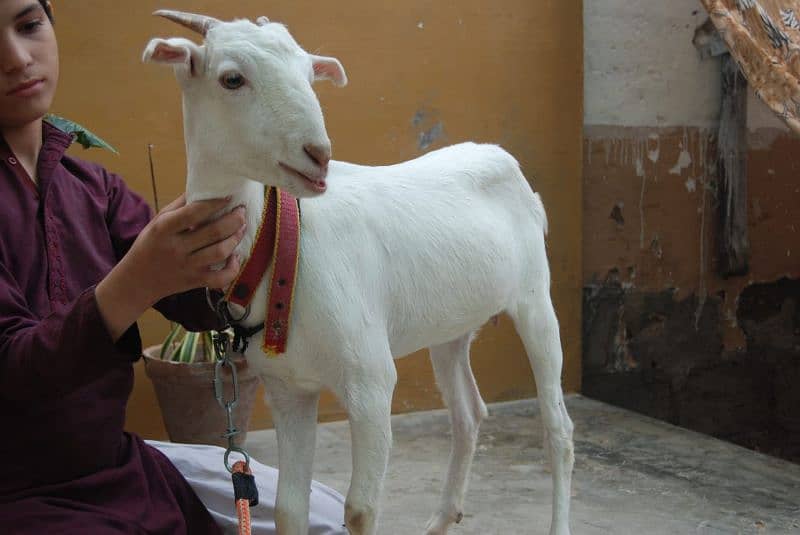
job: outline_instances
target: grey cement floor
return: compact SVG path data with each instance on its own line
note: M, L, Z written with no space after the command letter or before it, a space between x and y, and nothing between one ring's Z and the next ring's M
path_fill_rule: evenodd
M567 406L575 424L575 464L571 524L573 535L626 534L687 534L710 535L733 534L800 534L800 466L789 463L579 396L568 397ZM450 531L453 535L525 534L548 534L550 511L550 474L545 470L540 417L535 399L489 406L490 417L483 423L462 522ZM437 502L449 451L449 427L446 411L393 416L394 444L386 485L380 533L390 535L420 534ZM346 421L319 425L314 478L346 494L351 466L348 427ZM258 431L249 433L246 446L255 458L274 466L278 463L274 431Z

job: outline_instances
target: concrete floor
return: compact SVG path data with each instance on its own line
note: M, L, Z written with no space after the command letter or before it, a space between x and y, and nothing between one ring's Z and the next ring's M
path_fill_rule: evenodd
M575 424L575 463L571 525L573 535L594 534L646 535L673 534L800 534L800 465L795 465L579 396L568 397L567 406ZM490 405L490 417L483 423L462 522L451 530L452 535L527 534L548 534L550 511L550 474L545 471L540 420L536 400ZM446 411L393 416L394 446L386 484L380 533L390 535L420 534L437 501L449 451L449 427ZM351 467L348 426L346 421L319 425L314 478L346 494ZM255 458L275 467L278 458L273 430L249 433L246 446Z

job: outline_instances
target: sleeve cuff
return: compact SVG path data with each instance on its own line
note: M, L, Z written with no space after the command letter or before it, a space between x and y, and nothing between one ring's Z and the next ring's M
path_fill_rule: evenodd
M225 327L224 323L220 320L215 311L210 308L207 301L205 288L198 288L169 296L156 303L154 308L169 320L182 324L188 331L195 331L218 330ZM224 297L224 293L218 290L211 290L212 300Z
M114 346L119 355L124 357L126 361L135 362L141 358L143 349L138 325L134 322L114 344Z
M140 359L142 354L142 344L140 334L137 323L133 323L119 338L116 343L112 338L98 307L95 294L95 287L93 286L85 292L84 297L90 300L90 325L95 325L93 336L96 336L101 342L103 347L107 348L108 356L124 362L133 363Z

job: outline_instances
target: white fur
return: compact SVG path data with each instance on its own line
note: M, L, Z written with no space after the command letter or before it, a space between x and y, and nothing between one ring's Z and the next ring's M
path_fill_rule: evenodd
M390 408L396 377L393 359L429 346L438 385L451 414L453 445L441 502L425 529L428 535L443 534L460 516L480 422L487 414L469 364L471 337L490 318L504 311L511 316L526 347L536 378L554 482L551 535L567 535L573 450L571 421L565 409L560 382L562 358L558 324L550 298L550 276L545 247L546 219L540 196L532 191L514 158L497 146L466 143L438 150L415 160L384 167L368 167L333 161L327 166L316 166L303 152L303 145L328 145L321 109L310 87L314 77L347 81L340 63L328 57L314 75L313 58L305 53L280 24L239 21L217 25L208 34L204 46L195 48L195 73L185 59L174 60L175 50L163 55L175 68L183 89L188 166L187 193L190 200L233 194L232 206L243 203L248 207L249 229L238 251L245 256L250 249L261 210L264 184L281 187L303 199L299 270L286 355L267 359L260 351L262 335L252 338L246 357L263 378L278 433L280 476L276 508L278 532L283 535L306 534L318 398L322 388L333 391L347 410L352 432L353 472L346 504L346 521L351 534L377 534L379 500L391 445ZM217 80L224 69L243 69L252 86L237 93L222 89ZM282 171L280 160L319 180L327 177L328 192L312 196L306 180ZM271 272L261 281L247 326L258 324L265 316L266 285ZM145 52L145 59L157 59L166 41L153 40Z

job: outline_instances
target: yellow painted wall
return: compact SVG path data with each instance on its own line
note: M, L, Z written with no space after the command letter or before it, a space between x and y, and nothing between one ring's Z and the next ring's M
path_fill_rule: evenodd
M554 281L553 296L561 324L566 358L564 387L571 392L580 389L582 39L581 1L552 2L543 0L384 1L352 0L325 3L300 0L253 1L189 0L119 2L114 0L82 0L78 2L55 2L62 68L61 83L54 110L95 130L120 150L120 156L72 148L73 153L96 160L124 176L133 189L152 199L146 147L153 144L161 204L181 193L185 170L179 90L169 69L140 63L141 52L150 36L191 35L175 25L149 14L162 7L200 12L223 18L266 16L286 24L307 51L339 57L347 71L351 84L342 90L323 83L318 88L336 158L368 164L391 163L420 155L419 136L441 123L442 133L428 150L466 140L499 143L514 154L544 199L550 218L549 250ZM473 348L473 366L486 401L513 399L535 395L532 376L520 342L505 317L497 327L487 325ZM395 411L417 410L441 405L426 355L418 354L399 362L400 381L395 397ZM150 383L138 365L136 385L128 415L128 427L148 437L163 437L164 432ZM151 311L140 321L146 345L156 343L166 334L167 323ZM324 397L320 413L323 420L342 416L334 400ZM252 427L268 425L268 411L258 406Z

